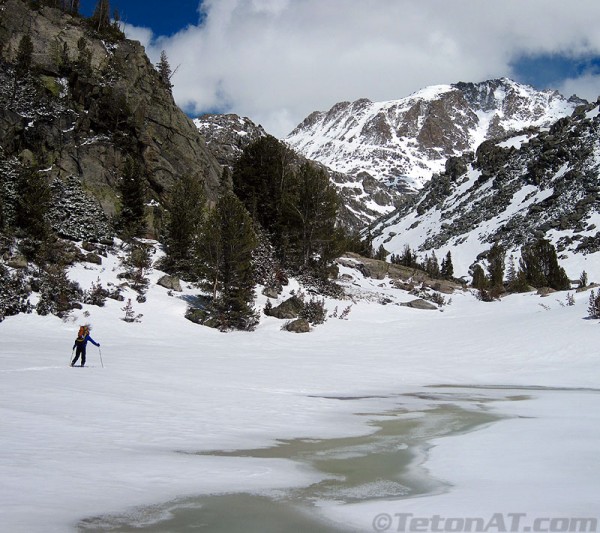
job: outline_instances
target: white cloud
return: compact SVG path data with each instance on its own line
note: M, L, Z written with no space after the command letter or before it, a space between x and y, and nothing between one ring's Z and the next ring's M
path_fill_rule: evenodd
M128 38L130 39L139 41L144 47L148 48L152 41L154 37L152 30L150 28L138 27L125 23L122 27Z
M578 78L565 80L558 89L564 95L569 96L574 94L591 102L600 98L600 74L585 74Z
M375 100L398 99L427 85L463 81L479 81L494 77L511 76L511 62L523 54L600 54L600 33L596 30L600 16L600 3L596 0L577 0L576 5L562 0L451 0L206 0L199 6L204 16L201 25L189 27L170 37L152 41L148 31L127 27L127 34L143 41L150 56L156 62L161 49L165 49L173 67L180 66L173 79L175 97L181 106L196 112L219 109L247 116L277 136L284 136L311 111L327 109L336 102L366 97ZM590 76L565 86L582 87L591 92L599 78Z

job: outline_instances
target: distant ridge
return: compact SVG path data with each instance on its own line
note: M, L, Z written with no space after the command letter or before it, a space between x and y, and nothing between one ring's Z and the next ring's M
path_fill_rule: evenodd
M312 113L290 133L286 140L292 147L307 157L319 161L336 171L355 176L366 173L380 181L396 187L405 193L420 190L434 173L441 173L448 158L475 150L484 140L497 139L528 128L548 127L561 117L570 116L576 106L586 102L575 97L568 99L555 91L540 91L505 78L475 83L460 83L427 87L402 99L384 102L373 102L367 99L337 103L329 111Z

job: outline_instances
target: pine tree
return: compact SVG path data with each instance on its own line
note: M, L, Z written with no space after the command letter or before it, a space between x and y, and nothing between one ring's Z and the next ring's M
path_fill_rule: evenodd
M488 285L488 281L484 271L480 264L476 264L473 269L472 278L472 285L475 289L482 290L486 289Z
M16 315L20 313L30 313L32 309L29 299L31 288L27 282L22 272L17 271L12 273L4 266L0 262L0 323L5 317Z
M125 268L125 276L131 283L131 287L143 295L149 284L147 274L152 265L152 261L149 247L134 238L128 246L127 254L122 263Z
M505 260L506 250L499 244L495 242L488 254L487 261L488 259L488 269L489 273L490 287L494 292L499 293L503 291L504 274L505 266Z
M27 33L20 39L17 54L15 71L18 78L21 78L27 74L31 68L33 52L33 43L31 38Z
M52 197L51 190L45 177L34 167L24 167L19 174L17 186L16 225L25 231L28 236L37 241L42 241L47 238L50 232L50 226L47 217Z
M55 264L48 266L42 277L39 294L39 298L36 308L37 313L41 315L53 314L61 318L66 317L73 308L73 304L77 301L82 299L83 294L78 284L68 279L66 271L66 266L62 264Z
M143 314L136 314L133 308L131 299L128 299L126 305L120 309L124 312L123 321L130 323L136 322L140 322Z
M221 329L253 329L256 322L256 314L252 307L254 296L254 283L252 258L257 241L251 217L235 194L231 192L221 197L206 219L198 245L199 269L213 293L213 312Z
M412 267L416 266L417 261L416 260L416 255L412 251L409 245L405 244L401 255L399 259L400 263L401 264L407 267Z
M589 317L595 319L600 318L600 289L597 296L592 289L590 293L588 305L588 313Z
M363 256L369 258L374 257L375 253L373 245L373 235L370 230L370 228L361 243L361 249L358 253Z
M286 227L283 211L287 198L292 192L292 188L294 175L291 163L293 159L293 152L283 143L271 136L266 136L259 139L245 148L241 156L234 166L232 178L234 191L254 219L268 232L273 235L274 244L279 253L283 255L282 249Z
M101 32L107 29L111 26L110 19L110 4L109 0L98 0L93 14L91 20L96 31Z
M383 244L381 244L378 249L375 255L375 259L382 261L386 261L386 260L388 253Z
M162 84L170 90L172 89L173 85L170 80L173 74L171 67L168 60L166 52L162 49L159 62L156 66L158 71L160 80L161 80Z
M445 258L442 262L441 269L441 276L445 279L451 279L454 273L454 269L452 261L451 253L452 252L448 251Z
M547 239L539 239L535 242L522 248L520 265L525 274L528 283L536 287L542 287L547 286L557 290L565 290L570 288L570 281L563 268L559 265L555 247Z
M296 165L294 153L283 143L271 136L264 136L247 147L233 169L233 190L259 225L270 234L279 259L285 267L298 270L310 267L319 277L331 259L340 253L347 239L335 226L338 204L337 192L330 182L326 172L313 164Z
M507 286L511 291L511 287L516 283L517 277L517 272L515 264L513 254L509 258L508 267L506 275Z
M183 272L189 273L191 269L190 261L193 251L194 242L199 232L204 216L204 210L206 199L203 182L194 176L186 175L177 182L173 190L169 210L169 219L167 227L166 249L168 258L167 262L171 268Z
M335 231L336 218L339 202L337 194L326 172L312 164L305 163L298 169L293 178L290 194L286 195L281 225L286 227L286 232L289 237L290 256L295 256L295 264L305 267L316 263L315 258L323 266L327 264L332 257L327 253L333 249L329 245L333 243L337 235Z
M425 261L425 270L430 277L434 278L438 278L440 275L440 268L437 257L434 250L432 252L432 257L426 256Z
M126 162L119 188L121 193L121 211L119 219L119 225L123 236L125 240L141 235L145 229L144 219L145 211L145 185L144 178L141 167L134 159L128 158Z

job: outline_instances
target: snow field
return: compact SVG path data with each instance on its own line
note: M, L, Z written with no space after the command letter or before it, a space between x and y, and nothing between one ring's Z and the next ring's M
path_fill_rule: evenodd
M195 452L272 446L276 439L341 437L373 432L364 413L378 415L397 406L399 395L433 385L523 386L595 388L600 367L597 349L598 322L586 320L588 292L575 294L575 307L564 307L565 292L542 298L528 293L485 305L468 293L455 295L442 312L416 310L367 300L326 301L330 312L353 304L348 320L331 319L305 336L280 331L283 321L263 316L256 332L220 333L185 320L186 299L196 294L192 287L172 296L152 282L145 304L135 303L135 293L130 293L136 313L144 313L140 324L121 321L123 303L108 299L105 308L86 306L69 320L23 314L0 323L0 520L3 530L14 532L67 531L81 518L194 495L305 486L318 480L319 474L287 460L199 456ZM529 512L592 512L591 497L597 497L598 467L591 454L600 441L598 392L531 391L527 401L494 403L489 408L512 417L468 435L439 439L424 464L433 476L447 480L454 488L442 495L392 502L369 502L341 507L323 501L325 515L366 528L374 511L459 512L491 511L499 506L518 513L520 500ZM100 343L105 368L101 367L98 349L88 344L88 368L74 369L67 367L79 323L91 321L93 338ZM77 266L70 274L85 288L100 276L103 284L116 280L117 259L109 256L102 266ZM383 293L399 302L413 298L390 287L386 280L367 280L355 271L348 270L354 277L352 288L363 295ZM338 401L339 397L372 397L353 401ZM162 273L155 271L149 276L154 283ZM257 298L260 309L266 298Z

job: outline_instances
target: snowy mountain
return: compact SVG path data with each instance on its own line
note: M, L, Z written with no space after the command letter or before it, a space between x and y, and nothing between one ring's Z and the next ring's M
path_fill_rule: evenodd
M313 112L285 139L291 146L307 157L319 161L337 171L354 176L366 174L406 192L419 190L434 174L442 171L448 157L457 156L470 151L474 152L483 141L497 138L529 128L547 127L561 117L568 116L583 101L575 97L568 100L555 91L539 91L508 79L504 78L478 83L461 83L428 87L400 100L384 102L373 102L367 99L338 103L326 112Z
M378 181L368 174L353 176L335 171L321 163L315 162L326 170L343 201L340 211L340 222L348 228L360 230L382 215L390 213L395 207L400 195L396 190ZM235 114L206 114L195 119L194 123L205 139L207 147L222 166L232 168L244 149L253 142L269 134L262 127L246 117L242 117ZM296 156L299 165L308 159L297 152Z
M587 271L593 270L600 251L600 116L597 102L580 107L573 116L560 119L547 130L537 133L532 130L497 141L487 141L480 145L475 155L449 159L443 172L433 178L413 201L372 227L376 246L382 244L391 253L400 253L406 244L423 254L435 251L438 258L451 250L456 274L465 276L479 254L489 249L494 242L500 243L517 258L523 244L537 237L545 237L555 244L561 260L571 278L576 279L582 270L576 271L583 263Z
M207 146L222 166L233 167L234 163L241 155L245 147L258 139L268 134L261 126L257 125L248 118L239 116L235 114L205 114L193 120L194 124L206 140Z

